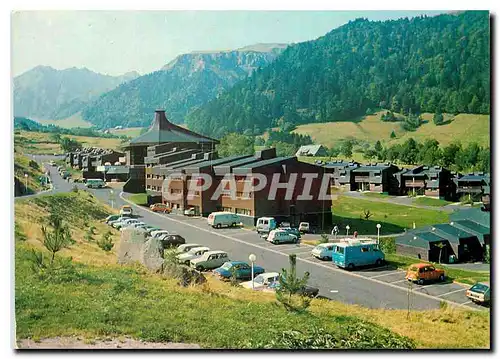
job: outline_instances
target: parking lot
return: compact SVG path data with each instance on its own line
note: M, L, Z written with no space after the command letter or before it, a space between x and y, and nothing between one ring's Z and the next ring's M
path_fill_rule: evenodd
M415 293L421 293L439 300L448 301L463 307L482 310L487 310L487 308L476 304L470 301L465 295L468 286L466 286L447 281L443 282L429 283L424 285L410 284L405 278L405 271L387 265L382 267L361 269L351 272L343 271L347 274L354 274L370 280L375 280L389 286L396 286L404 290L410 290ZM296 254L301 260L323 266L331 266L332 269L344 271L328 261L323 261L316 258L311 255L312 246L307 244L283 244L275 245L262 239L255 231L244 228L229 228L213 229L208 226L205 218L195 217L174 216L175 220L207 230L223 236L227 236L254 245L270 250L279 252L283 254Z

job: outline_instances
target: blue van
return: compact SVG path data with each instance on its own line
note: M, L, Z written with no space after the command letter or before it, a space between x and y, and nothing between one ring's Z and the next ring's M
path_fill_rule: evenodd
M380 266L384 264L385 260L384 254L380 249L376 241L371 239L360 239L356 240L350 240L336 244L332 258L333 263L341 268L345 268L352 270L356 267L362 266L375 265Z

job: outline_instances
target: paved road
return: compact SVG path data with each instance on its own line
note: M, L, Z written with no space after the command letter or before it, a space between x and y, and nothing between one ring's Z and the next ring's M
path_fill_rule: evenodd
M191 218L178 215L167 215L154 213L145 208L134 206L135 213L145 222L181 235L190 243L197 243L215 249L227 250L231 259L248 261L249 254L254 253L257 257L256 264L262 266L268 271L277 271L288 267L288 254L297 253L297 269L299 274L308 271L310 275L310 284L319 288L321 296L351 304L356 304L373 308L406 309L408 305L408 285L404 278L404 272L393 268L386 267L350 272L337 268L330 262L323 262L310 256L311 246L299 244L274 245L263 240L253 231L239 228L215 230L208 226L204 218ZM441 301L446 301L451 305L460 305L466 308L483 309L469 302L465 296L465 288L453 283L442 283L422 286L413 285L410 297L411 307L416 310L439 308ZM54 192L69 191L73 185L63 180L55 171L51 171L52 179L55 186ZM98 199L109 204L110 200L109 189L90 190ZM114 208L127 203L126 194L114 195Z

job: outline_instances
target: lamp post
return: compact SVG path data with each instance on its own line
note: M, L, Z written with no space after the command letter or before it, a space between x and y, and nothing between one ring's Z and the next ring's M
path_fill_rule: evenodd
M110 195L111 205L114 210L114 196L113 198L114 193L112 189L110 191Z
M346 236L348 236L349 235L349 231L350 227L348 224L345 228L346 228Z
M255 254L250 254L249 257L249 259L251 263L251 268L252 286L252 290L254 290L254 262L256 261L256 257Z
M25 178L25 193L27 193L28 189L28 174L26 173L24 174Z
M376 225L377 229L377 244L379 244L380 234L381 223L380 225L379 223Z

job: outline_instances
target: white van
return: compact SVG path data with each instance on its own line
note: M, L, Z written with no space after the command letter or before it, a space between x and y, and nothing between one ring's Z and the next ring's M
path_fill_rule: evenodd
M103 188L106 186L105 182L101 179L87 179L86 186L88 188Z
M277 228L277 224L276 220L272 217L261 217L257 219L256 229L258 234L264 233L268 233L272 230L276 229Z
M295 235L284 229L276 229L271 231L266 239L266 241L270 242L274 244L287 243L297 243L299 242L299 238Z
M230 212L212 212L208 217L207 223L213 227L216 228L220 228L223 226L231 227L229 226L235 226L241 222L239 218L240 217L235 214Z

